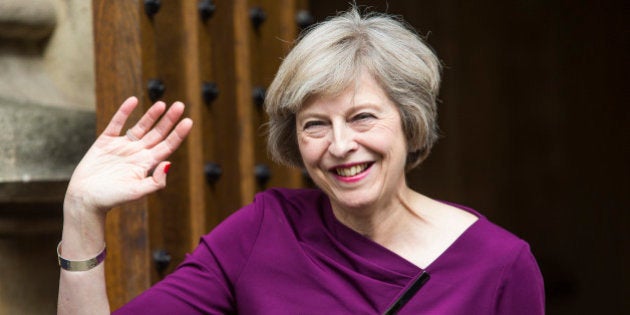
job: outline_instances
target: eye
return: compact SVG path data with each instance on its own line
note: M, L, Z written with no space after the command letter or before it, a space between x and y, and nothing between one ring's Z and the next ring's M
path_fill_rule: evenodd
M303 128L304 130L311 129L318 126L323 126L324 124L324 122L322 121L316 120L313 120L305 122Z
M352 117L352 120L355 121L363 121L371 119L376 118L373 114L363 112L365 113L360 113Z
M305 136L313 138L319 138L324 137L329 129L329 123L325 120L320 120L314 119L316 120L309 120L303 123L303 127L302 134Z

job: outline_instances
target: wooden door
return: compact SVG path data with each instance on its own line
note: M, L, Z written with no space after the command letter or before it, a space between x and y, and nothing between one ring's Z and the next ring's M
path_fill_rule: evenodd
M108 292L113 310L118 308L170 272L197 245L198 239L231 213L252 200L256 192L269 186L302 187L301 171L276 165L267 158L262 126L267 121L257 98L272 79L281 59L298 32L295 17L304 4L301 0L273 1L269 0L203 1L193 0L171 1L125 1L93 0L94 20L98 131L102 130L122 100L131 95L138 96L144 110L158 98L170 104L178 99L187 105L186 114L194 120L195 125L188 139L170 159L172 165L166 189L149 197L113 210L108 217L107 228L108 257L106 266Z

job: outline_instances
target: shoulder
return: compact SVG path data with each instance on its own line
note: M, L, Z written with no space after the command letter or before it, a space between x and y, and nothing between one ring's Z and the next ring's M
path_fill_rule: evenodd
M480 253L487 254L487 259L491 259L505 267L511 264L521 256L523 252L531 254L529 244L524 240L513 233L487 219L486 217L479 214L479 219L469 229L466 240L468 245L473 247Z
M517 252L524 248L529 248L528 243L516 235L497 224L491 221L481 213L469 207L447 202L446 204L468 213L477 217L476 221L470 225L466 232L462 236L463 241L469 246L473 246L479 250L483 249L497 253Z
M529 244L524 240L513 233L487 219L486 217L474 210L469 208L455 205L480 217L466 232L462 237L462 241L459 245L463 251L474 257L475 264L483 267L483 269L489 272L496 273L503 282L507 281L521 283L529 281L531 284L536 283L537 286L542 286L542 275L532 252Z
M467 244L478 250L478 270L483 270L487 277L492 279L491 275L495 275L497 280L493 281L495 310L495 314L544 314L544 281L541 271L528 243L511 232L481 216L479 221L471 227L471 231Z
M542 274L527 242L513 233L494 223L478 212L470 208L455 204L450 204L477 216L478 220L468 228L435 265L430 266L436 277L440 277L444 281L475 292L486 297L479 299L496 310L495 314L540 314L539 310L544 306L544 288Z
M487 254L488 263L494 262L504 282L508 278L514 278L525 277L521 280L526 281L527 277L532 281L541 277L540 271L529 244L524 240L500 226L484 218L475 230L473 237L478 241L480 252ZM529 277L536 275L536 277Z
M324 193L316 189L298 189L272 188L256 194L253 201L249 204L236 211L227 218L208 234L203 238L215 238L224 235L232 239L234 232L242 233L247 230L251 234L258 230L263 222L270 217L295 213L306 212L312 212L312 209L318 208L326 202L327 198Z
M292 189L274 188L256 194L254 200L249 204L237 210L220 223L206 235L202 236L199 244L193 253L188 257L189 261L193 259L206 263L213 262L222 266L232 274L238 274L241 266L247 261L252 251L263 234L277 230L284 222L293 221L292 217L305 217L299 213L315 212L307 210L317 206L318 201L325 200L322 191L306 189Z
M480 246L495 253L501 253L510 257L518 256L521 251L525 250L529 251L529 244L524 240L511 232L482 216L478 220L477 224L473 225L474 229L473 228L472 238L476 239Z
M476 266L489 272L497 273L501 273L512 268L517 264L525 264L537 268L533 255L527 242L513 233L498 225L492 222L482 214L471 208L452 203L447 203L450 205L465 211L478 217L478 219L471 225L467 229L449 249L448 253L454 255L445 255L449 258L458 258L450 262L457 265L462 256L466 257L471 266Z
M272 188L257 194L253 203L262 203L267 206L270 205L278 205L288 207L295 207L312 206L315 202L315 204L323 202L327 199L326 195L319 189L299 189L277 188Z
M510 279L514 280L520 278L524 282L529 281L530 283L537 282L542 283L542 276L535 258L528 242L500 226L490 221L484 217L474 231L472 239L478 241L483 253L488 253L490 258L495 260L499 267L504 281Z

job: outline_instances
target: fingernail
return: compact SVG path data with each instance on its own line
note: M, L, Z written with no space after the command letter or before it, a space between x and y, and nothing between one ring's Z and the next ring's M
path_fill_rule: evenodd
M164 168L164 173L168 173L170 169L171 165L170 162L169 164L166 164Z

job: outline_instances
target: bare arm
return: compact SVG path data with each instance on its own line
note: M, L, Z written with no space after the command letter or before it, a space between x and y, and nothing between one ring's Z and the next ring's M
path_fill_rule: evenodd
M130 130L131 134L139 140L135 141L121 133L123 126L138 102L133 96L123 103L106 128L83 158L75 170L69 183L64 202L64 217L61 253L66 260L84 260L93 257L103 249L105 238L105 220L108 210L117 205L137 199L164 187L166 183L166 173L170 164L164 160L176 150L192 129L192 121L187 118L180 120L185 106L177 101L167 111L164 102L155 103ZM58 314L110 314L105 282L104 263L88 271L71 271L61 270L58 303Z

